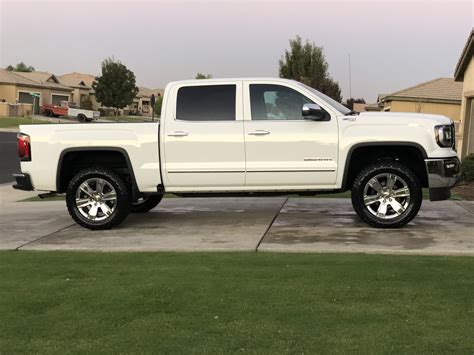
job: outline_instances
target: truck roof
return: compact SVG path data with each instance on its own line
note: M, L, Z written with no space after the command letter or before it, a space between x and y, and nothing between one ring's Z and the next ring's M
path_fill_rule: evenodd
M234 81L274 81L292 83L296 83L295 80L286 79L275 77L239 77L237 78L222 78L202 79L182 80L169 82L168 85L173 84L181 84L179 85L185 84L208 83L214 83Z

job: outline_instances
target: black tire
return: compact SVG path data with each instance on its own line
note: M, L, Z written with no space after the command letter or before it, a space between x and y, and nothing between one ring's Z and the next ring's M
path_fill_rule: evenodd
M44 113L46 117L53 117L53 115L52 111L48 110L47 109Z
M352 188L352 201L353 207L358 216L365 222L370 225L379 228L397 228L405 225L411 221L417 214L422 204L422 189L418 178L411 170L401 163L395 162L379 162L365 168L357 175ZM408 187L409 193L408 197L401 197L394 198L386 196L382 197L376 202L370 202L375 205L370 205L371 211L364 201L364 190L367 184L370 191L371 187L369 182L373 178L383 176L383 174L393 174L399 178L397 184L401 184L405 186L405 191ZM393 214L389 219L373 214L378 202L379 205L385 203L386 206L385 213L390 212ZM388 201L400 202L404 208L403 212L397 211ZM378 194L374 188L373 192L377 196L372 196L377 200ZM391 189L392 193L396 193L397 189ZM384 194L390 193L384 190ZM381 186L385 189L387 186ZM381 201L387 201L386 203Z
M132 200L130 191L123 179L118 174L111 170L99 167L81 170L77 173L68 184L66 195L66 202L69 213L74 220L80 225L85 228L93 230L100 230L109 229L121 223L129 215ZM84 216L76 205L76 194L81 184L87 181L93 180L98 178L105 181L115 190L115 198L113 206L113 211L108 217L102 211L102 216L103 220L92 220ZM96 208L96 215L98 213Z
M161 201L163 197L163 195L147 195L149 196L145 196L141 199L134 203L132 203L131 210L132 213L142 213L150 211L152 209L158 205Z
M85 122L86 120L86 116L82 114L79 114L77 117L78 121L81 122Z

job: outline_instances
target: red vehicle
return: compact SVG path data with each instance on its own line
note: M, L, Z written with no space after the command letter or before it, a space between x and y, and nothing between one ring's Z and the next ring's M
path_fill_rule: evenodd
M59 106L51 104L46 104L42 106L41 107L41 113L46 116L48 117L52 117L67 116L68 112L69 104L75 105L73 103L69 103L67 102L63 107L63 102L61 102L61 106Z
M100 114L98 111L87 110L78 108L75 103L66 101L61 101L60 105L44 104L46 105L41 106L41 113L48 117L57 117L61 116L73 118L77 118L79 121L84 122L84 121L89 122L95 119L99 118Z

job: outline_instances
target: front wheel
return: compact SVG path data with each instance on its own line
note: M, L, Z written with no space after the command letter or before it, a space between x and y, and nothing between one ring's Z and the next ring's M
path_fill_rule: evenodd
M416 175L407 167L397 162L381 162L369 166L361 171L356 178L352 190L352 203L355 211L361 219L370 225L380 228L395 228L400 227L410 222L417 214L421 206L422 200L422 191L420 183Z
M68 185L66 195L66 202L69 213L74 220L80 225L86 228L93 230L109 229L119 224L126 218L130 211L131 201L131 195L129 190L123 179L112 170L101 168L83 169L75 175Z
M157 206L161 201L163 197L163 195L147 195L149 196L144 196L140 198L135 202L132 204L131 208L131 212L134 213L140 213L147 212Z

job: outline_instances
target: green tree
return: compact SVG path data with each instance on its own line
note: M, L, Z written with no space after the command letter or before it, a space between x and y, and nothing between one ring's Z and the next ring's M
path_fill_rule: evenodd
M211 74L207 74L197 73L196 77L194 78L197 79L211 79L213 76Z
M293 79L312 87L341 103L342 100L341 90L337 81L331 78L328 72L328 65L322 47L319 47L307 40L304 44L298 35L296 39L290 40L290 50L285 50L285 54L279 62L279 74L281 78Z
M20 62L14 66L10 65L7 68L6 66L6 70L10 71L25 72L31 72L35 70L35 68L31 66L27 66L24 62Z
M89 95L83 95L81 98L81 108L88 110L93 110L93 103Z
M116 108L115 113L117 115L119 109L121 109L132 103L134 98L138 93L138 89L134 73L128 69L125 65L113 58L107 58L101 63L102 75L95 78L92 86L95 91L95 95L97 99L103 106Z

